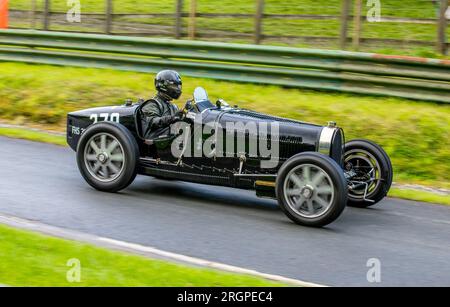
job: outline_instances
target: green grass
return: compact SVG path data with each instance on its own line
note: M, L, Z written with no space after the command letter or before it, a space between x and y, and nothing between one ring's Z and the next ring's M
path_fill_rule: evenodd
M67 145L66 139L64 136L60 136L52 134L26 129L18 128L4 128L0 127L0 135L6 137L22 139L41 142L49 143L63 146Z
M450 205L450 195L442 195L429 192L409 189L402 189L393 187L389 192L388 196L398 198L418 201L431 203L438 204Z
M272 18L263 20L263 34L268 35L309 36L326 36L339 37L340 20L311 20L277 19ZM376 38L435 41L437 34L436 24L378 23L363 22L361 38ZM265 14L301 14L324 15L341 15L341 0L332 0L319 2L312 0L265 0ZM394 0L382 0L381 16L419 18L436 18L436 8L431 1L419 0L402 1ZM215 30L244 33L252 33L254 29L254 18L197 18L197 28L199 32ZM159 1L122 0L114 2L114 13L174 13L175 0ZM255 14L255 0L238 1L232 0L202 0L197 2L198 12L203 13L240 13ZM438 56L434 51L434 47L432 43L431 46L423 47L409 45L373 46L362 46L362 51L398 53L412 55L429 55ZM175 22L174 18L119 18L118 20L149 24L173 26ZM303 47L338 48L337 43L326 42L296 41L290 40L286 42L275 42L275 44L287 44ZM105 0L83 0L81 10L85 13L100 13L105 11ZM86 31L101 31L103 26L84 25L80 24L53 25L52 29L57 30ZM30 9L30 0L12 0L10 4L11 8L18 9ZM68 7L65 0L52 0L52 11L66 12ZM10 25L18 27L26 27L30 24L24 20L12 20ZM190 0L185 0L183 12L189 12ZM252 42L252 38L245 39L231 39L235 42ZM369 8L364 4L362 15L366 16ZM39 10L43 8L43 0L37 0ZM350 22L349 37L353 35L352 21ZM187 18L183 19L183 27L187 29ZM204 39L223 40L224 38L211 38L207 37ZM450 39L450 30L447 34Z
M328 15L338 15L341 10L341 0L329 0L320 4L314 0L283 0L282 3L278 0L265 0L265 13L272 14L305 14ZM435 17L436 9L430 1L418 0L401 1L395 0L382 0L382 13L386 16L397 16L417 18L431 18ZM160 12L163 13L170 13L174 11L176 0L170 0L161 1L151 0L143 1L141 0L114 0L114 12L121 13L147 12L152 13ZM199 0L197 3L198 12L223 13L253 13L255 10L255 0L249 0L238 1L232 0ZM105 1L101 0L82 0L82 11L87 12L103 12L105 8ZM10 7L14 9L21 9L25 10L31 7L31 0L10 0ZM68 10L67 1L63 0L52 0L52 11L57 11L64 12ZM184 0L184 12L189 12L190 0ZM44 0L36 0L38 9L42 9ZM364 6L363 10L363 14L367 13L368 7Z
M139 256L109 250L77 242L55 238L0 225L0 284L15 286L178 286L182 287L189 286L283 286L283 284L245 275L234 274L213 270L191 267L160 260L149 259ZM66 278L67 271L72 268L67 265L68 260L74 258L79 259L81 267L81 283L69 283Z
M206 88L212 100L222 98L241 107L251 109L270 114L321 124L334 119L345 130L347 139L358 138L368 138L382 145L391 157L394 167L395 181L428 185L446 188L450 187L450 112L450 106L430 103L397 99L319 92L249 84L243 84L185 77L183 81L184 93L179 101L180 105L188 99L196 86L202 86ZM64 131L67 112L95 106L114 105L121 104L127 98L147 98L153 95L153 74L125 72L102 69L92 69L8 63L0 63L0 117L18 124L38 123Z

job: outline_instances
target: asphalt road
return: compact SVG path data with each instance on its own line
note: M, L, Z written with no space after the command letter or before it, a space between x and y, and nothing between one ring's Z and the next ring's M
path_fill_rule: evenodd
M108 194L95 191L85 183L77 169L74 152L67 148L0 137L0 212L57 226L101 236L155 247L164 250L307 281L329 285L356 286L420 286L450 286L450 207L390 199L386 199L372 209L347 208L337 221L322 229L302 227L294 224L278 209L275 201L256 198L252 192L173 181L164 181L141 176L127 189L117 194ZM367 262L370 258L378 258L381 264L381 283L369 283L366 276L368 271Z

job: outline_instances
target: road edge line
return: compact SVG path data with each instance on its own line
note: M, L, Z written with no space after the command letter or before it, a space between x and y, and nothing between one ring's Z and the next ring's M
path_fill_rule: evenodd
M254 270L203 259L166 251L153 247L98 236L46 224L39 222L4 214L0 214L0 223L9 226L25 230L34 231L39 233L61 238L92 244L96 246L107 248L115 250L128 252L151 258L170 260L180 263L213 269L232 273L248 275L262 278L273 281L289 284L293 286L310 287L326 287L325 285L314 283L272 274L265 273Z

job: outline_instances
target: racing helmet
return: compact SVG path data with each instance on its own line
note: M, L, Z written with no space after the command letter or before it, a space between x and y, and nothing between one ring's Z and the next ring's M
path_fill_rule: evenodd
M182 90L182 81L180 75L176 71L170 70L162 70L156 75L155 80L155 87L158 92L163 94L171 99L177 99L181 96Z

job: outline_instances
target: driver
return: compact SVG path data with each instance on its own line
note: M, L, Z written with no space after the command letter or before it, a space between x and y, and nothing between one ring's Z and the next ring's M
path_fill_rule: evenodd
M158 73L155 78L155 86L157 93L154 97L148 100L142 108L142 112L145 118L147 125L144 135L146 139L152 139L161 135L165 134L169 135L170 125L182 118L182 113L172 101L177 99L181 96L182 90L182 81L180 76L176 71L170 70L163 70Z

